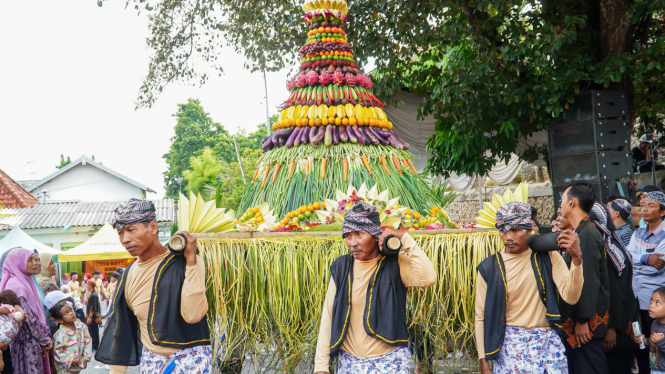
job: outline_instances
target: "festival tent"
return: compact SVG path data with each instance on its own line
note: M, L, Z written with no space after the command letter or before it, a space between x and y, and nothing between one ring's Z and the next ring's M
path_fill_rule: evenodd
M48 253L56 255L62 253L62 251L48 246L38 241L30 236L17 226L16 225L0 242L0 254L12 248L21 247L28 249L35 249L40 253Z
M85 242L67 251L63 252L58 255L58 262L70 262L104 260L129 259L133 258L122 245L120 241L116 230L110 224L106 223L98 232Z

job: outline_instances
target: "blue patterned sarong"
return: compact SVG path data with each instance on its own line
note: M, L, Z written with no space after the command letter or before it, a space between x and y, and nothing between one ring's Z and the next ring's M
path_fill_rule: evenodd
M385 355L369 358L360 358L341 350L339 357L337 374L410 374L410 363L411 355L407 347L398 347Z
M554 330L541 328L528 329L517 327L507 326L503 345L494 363L494 374L568 374L568 365L563 344L559 336Z

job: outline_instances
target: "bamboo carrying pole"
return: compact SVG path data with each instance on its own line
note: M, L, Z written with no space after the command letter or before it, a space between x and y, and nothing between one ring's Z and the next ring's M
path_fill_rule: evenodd
M278 372L309 372L315 352L322 308L330 277L329 266L338 257L349 252L339 232L195 234L206 262L209 306L209 323L212 333L214 355L226 354L226 358L216 357L214 362L232 357L252 357L244 362L256 370L269 368ZM450 347L474 357L474 311L476 267L483 259L503 247L496 230L469 229L459 230L414 231L410 233L432 261L438 278L434 286L425 290L413 289L408 294L408 324L411 336L426 336L440 355L446 355L445 349ZM225 336L224 353L220 351L222 332Z

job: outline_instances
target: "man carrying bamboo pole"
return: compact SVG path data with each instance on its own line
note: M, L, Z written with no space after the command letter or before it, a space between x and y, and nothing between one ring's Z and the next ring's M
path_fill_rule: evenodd
M573 265L570 270L558 252L535 253L528 246L528 239L532 232L530 204L511 202L498 209L496 216L496 227L505 246L504 250L483 260L478 267L476 291L475 320L476 340L482 374L491 374L488 360L494 360L494 374L544 374L568 374L568 365L563 344L553 326L560 318L557 300L559 296L571 304L578 302L584 282L581 253L577 235L568 229L560 234L560 247L566 248L573 258Z
M205 268L203 260L197 253L196 238L185 232L181 232L187 239L187 245L181 255L173 255L158 241L158 228L153 202L131 199L115 208L112 225L118 230L120 241L131 255L138 257L138 261L128 266L118 282L102 341L95 357L98 361L111 365L111 374L124 373L128 366L139 366L139 374L167 373L172 374L202 374L211 372L212 362L212 353L206 315L208 307L205 291Z
M409 374L410 354L408 348L409 337L406 322L406 296L409 287L430 287L436 283L436 275L433 267L427 256L407 232L393 229L381 229L379 216L375 207L359 200L354 207L346 211L342 229L345 242L351 253L340 257L331 265L331 277L323 309L315 360L315 374L329 373L331 358L338 357L337 374ZM379 252L386 235L392 235L400 239L403 249L397 256L384 256Z

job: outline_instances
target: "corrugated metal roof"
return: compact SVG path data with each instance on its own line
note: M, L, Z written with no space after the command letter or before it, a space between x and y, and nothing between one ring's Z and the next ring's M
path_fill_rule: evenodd
M52 228L82 226L100 226L111 222L113 211L121 202L65 202L61 203L50 203L40 204L30 208L4 209L3 214L10 213L12 216L0 222L27 229ZM155 205L157 218L157 222L174 222L175 216L175 205L173 199L163 199L161 200L151 200ZM12 228L0 225L0 230Z

